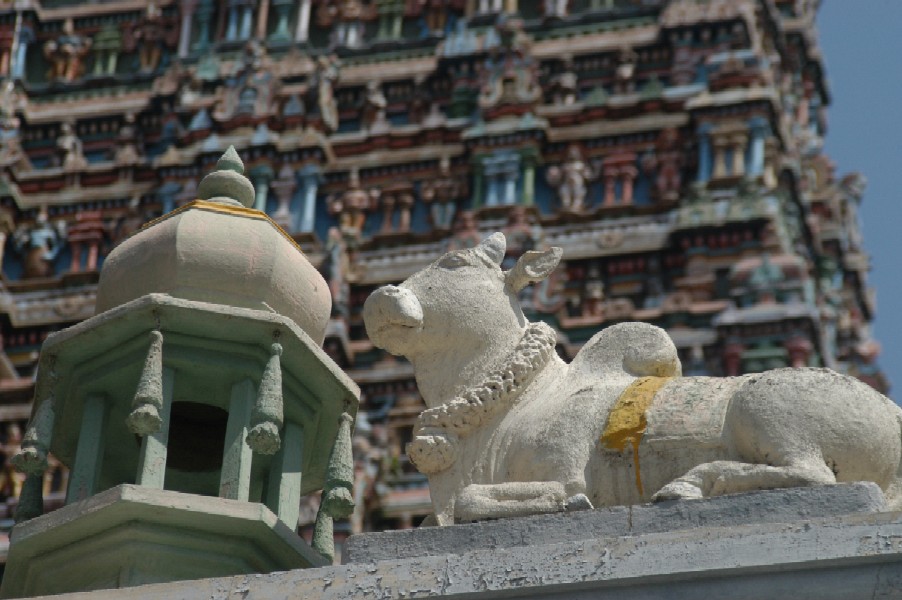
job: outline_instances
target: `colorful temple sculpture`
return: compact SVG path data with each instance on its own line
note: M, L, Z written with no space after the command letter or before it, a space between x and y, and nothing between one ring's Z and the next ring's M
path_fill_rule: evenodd
M167 0L85 4L68 0L23 0L0 8L0 232L3 241L0 298L0 443L5 457L0 486L0 526L9 529L20 492L32 485L10 465L45 374L37 358L45 338L113 306L101 306L100 269L142 225L205 197L202 179L229 146L236 147L254 191L249 207L264 212L292 238L323 276L333 301L322 348L361 388L361 401L354 439L356 512L335 524L337 534L416 525L429 510L428 489L403 452L422 404L410 364L374 348L364 333L362 303L377 286L401 281L451 248L473 246L494 230L506 233L508 266L527 250L559 245L565 258L549 279L520 297L531 321L543 320L557 330L557 350L569 360L598 329L636 319L664 327L675 342L687 375L731 375L786 366L826 366L858 377L884 392L888 389L870 327L875 308L857 214L866 184L860 175L839 175L822 149L830 98L814 20L817 0ZM41 481L45 511L63 505L73 476L51 453ZM298 524L311 536L319 499L316 495L302 498ZM250 252L247 239L233 239L235 246Z

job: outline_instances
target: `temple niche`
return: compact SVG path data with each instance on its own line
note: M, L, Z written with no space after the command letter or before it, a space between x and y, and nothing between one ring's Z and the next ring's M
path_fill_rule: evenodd
M428 483L405 452L424 402L411 364L373 345L361 313L367 296L382 285L399 283L451 251L472 250L494 231L506 233L505 269L531 253L561 247L564 257L546 279L517 293L527 319L554 329L554 352L571 362L595 335L628 320L646 322L666 330L686 374L714 377L796 366L825 367L859 378L886 394L890 384L882 370L867 238L858 224L862 204L870 201L865 179L832 164L824 149L830 57L819 51L812 2L655 0L181 0L142 3L39 1L9 4L0 23L0 231L2 266L0 296L0 413L0 453L9 458L24 432L44 339L94 315L100 275L109 257L156 219L182 211L205 192L202 180L233 144L254 190L248 209L269 217L320 273L331 303L322 348L362 389L356 463L355 513L333 523L339 553L343 538L356 532L418 526L432 510ZM67 468L61 462L43 482L47 507L65 504ZM0 490L0 533L9 523L22 483L9 474ZM295 523L303 535L313 536L319 499L307 497Z

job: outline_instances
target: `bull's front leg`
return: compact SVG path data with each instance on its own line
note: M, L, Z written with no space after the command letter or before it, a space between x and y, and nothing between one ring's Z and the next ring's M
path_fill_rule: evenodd
M571 510L592 509L592 504L583 493L568 494L567 486L559 482L543 482L512 482L486 485L472 484L465 487L457 496L454 510L456 523L487 519L522 516Z

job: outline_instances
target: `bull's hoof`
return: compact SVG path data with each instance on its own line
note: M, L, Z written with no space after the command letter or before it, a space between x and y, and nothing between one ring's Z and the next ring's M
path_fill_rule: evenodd
M658 502L670 500L699 499L703 497L702 491L699 487L687 482L681 481L674 481L664 487L652 496L652 502Z
M590 510L594 508L591 502L585 494L579 493L567 498L565 502L565 510L569 512L585 510Z

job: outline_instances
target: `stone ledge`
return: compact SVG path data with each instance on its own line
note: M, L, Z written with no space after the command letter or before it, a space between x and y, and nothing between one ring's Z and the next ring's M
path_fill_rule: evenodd
M824 518L851 514L880 512L886 510L885 500L879 487L875 483L861 482L823 486L761 491L697 500L605 508L580 512L539 515L514 519L505 519L444 527L431 527L355 535L348 539L343 549L344 563L355 563L464 553L480 549L506 548L682 530L701 527L727 527L754 524L787 523L819 517Z
M784 599L791 600L853 600L875 598L902 598L902 512L858 514L781 523L696 528L658 533L496 549L480 549L461 555L430 556L257 575L249 575L56 596L47 600L112 600L127 597L131 600L255 600L285 598L315 598L325 600L367 600L393 598L435 598L613 600L681 600L707 597L734 600Z

